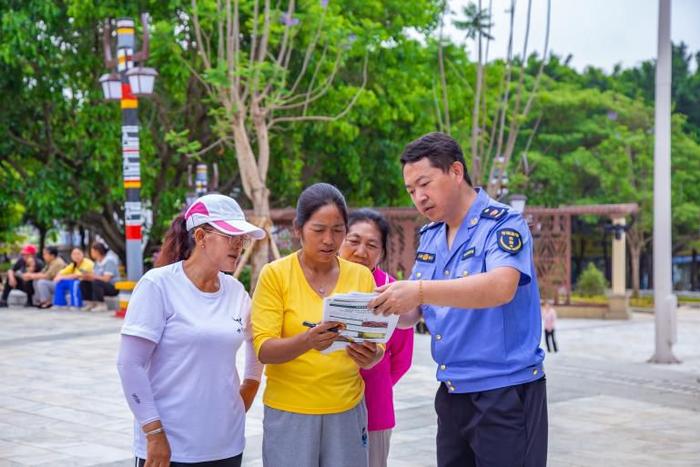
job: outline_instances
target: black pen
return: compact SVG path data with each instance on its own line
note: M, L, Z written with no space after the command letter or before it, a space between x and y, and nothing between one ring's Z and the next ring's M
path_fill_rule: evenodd
M316 327L317 325L317 323L315 323L307 321L303 321L302 325L311 328ZM337 333L339 332L337 327L332 327L334 328L330 328L326 331Z

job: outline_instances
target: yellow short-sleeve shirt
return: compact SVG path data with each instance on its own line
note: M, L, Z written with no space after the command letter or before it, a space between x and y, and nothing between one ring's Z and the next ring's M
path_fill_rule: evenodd
M357 365L343 350L325 354L313 349L292 360L281 364L269 364L265 365L267 380L263 400L264 404L275 409L304 414L322 414L339 413L350 409L357 405L363 397L364 385ZM258 354L263 343L272 338L289 337L308 331L302 321L320 322L323 314L323 300L309 285L302 271L297 254L293 253L265 266L261 272L252 300L252 323L255 349ZM340 271L337 283L332 293L371 292L375 287L373 276L366 267L339 258Z
M71 262L58 273L62 275L76 274L81 275L85 273L93 272L94 266L94 262L88 258L84 258L78 267L79 268L75 268L75 263Z

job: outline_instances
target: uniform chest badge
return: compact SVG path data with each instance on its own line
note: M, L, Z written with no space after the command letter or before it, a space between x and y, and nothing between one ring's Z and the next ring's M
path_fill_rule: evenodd
M497 207L488 207L484 209L481 213L481 217L491 219L497 220L502 218L508 211L508 209L503 207Z
M418 262L433 263L435 260L435 254L424 252L417 252L416 259Z
M475 254L475 247L472 247L466 250L465 250L461 258L463 260L467 259L474 256Z
M510 229L502 229L497 232L497 241L499 248L508 253L514 255L521 251L523 247L522 237L520 233L514 230Z

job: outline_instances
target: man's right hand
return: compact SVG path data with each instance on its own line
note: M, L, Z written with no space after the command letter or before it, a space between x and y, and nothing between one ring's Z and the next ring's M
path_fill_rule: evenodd
M337 332L330 331L331 328L338 328L343 325L341 323L335 322L323 322L310 329L304 334L304 338L308 346L319 351L325 350L339 337L339 333Z
M144 467L168 467L170 463L171 452L168 440L165 431L145 437L147 441L147 456ZM155 430L162 427L161 421L157 420L144 425L142 428L145 433Z
M171 450L165 432L149 436L147 438L147 458L144 467L166 467L170 465Z

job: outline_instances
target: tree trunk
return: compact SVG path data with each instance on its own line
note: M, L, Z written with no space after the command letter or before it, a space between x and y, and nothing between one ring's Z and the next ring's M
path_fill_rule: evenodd
M269 153L269 140L267 136L266 127L260 128L265 124L260 120L261 114L254 115L258 137L258 159L256 160L242 115L235 119L232 127L237 160L239 165L241 179L245 194L252 203L256 219L251 219L256 225L263 226L267 224L270 217L269 197L270 193L265 183ZM254 290L261 269L269 261L269 243L265 241L260 241L255 243L254 251L251 257L251 280L250 291Z
M46 238L48 230L46 227L42 226L38 226L39 234L39 252L43 252L46 242Z
M270 239L266 239L255 243L255 249L251 257L251 265L250 294L255 288L260 272L264 266L269 260L269 243ZM254 196L253 205L255 215L257 219L256 224L265 225L270 217L269 197L270 193L268 189L266 188L258 192L258 196Z
M443 106L445 126L445 131L448 135L451 134L448 93L445 69L444 64L443 39L443 33L444 17L447 11L447 2L444 0L442 7L442 13L440 19L440 27L438 43L438 62L441 85Z
M481 101L483 70L482 43L482 34L480 30L478 33L478 57L476 75L476 90L474 94L474 101L472 113L471 148L472 161L471 162L471 176L474 186L479 185L480 175L480 158L478 153L479 131L479 113ZM481 2L479 2L479 11L481 11Z

